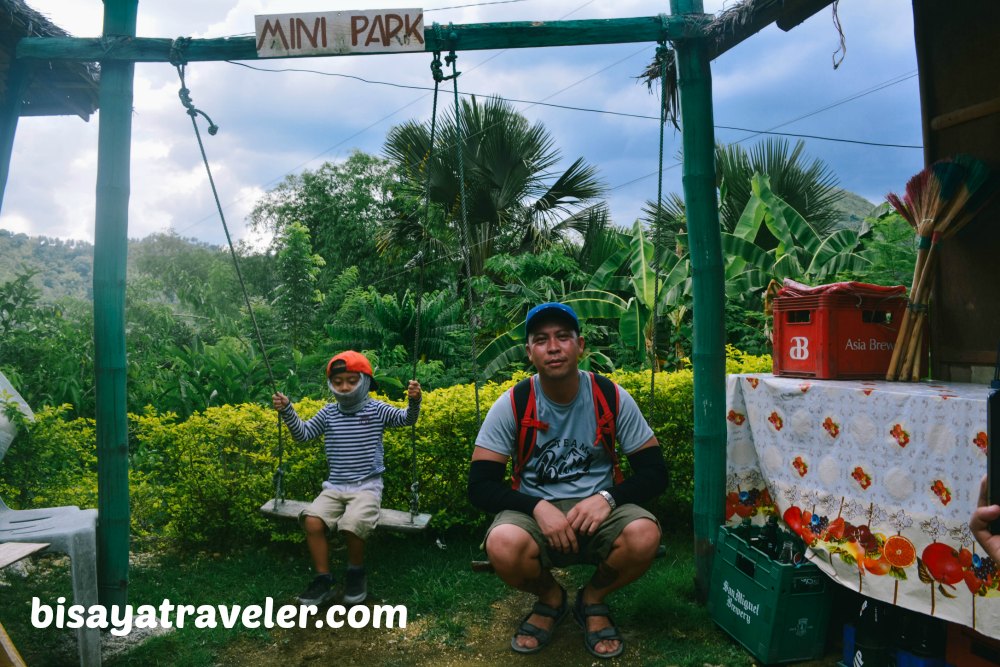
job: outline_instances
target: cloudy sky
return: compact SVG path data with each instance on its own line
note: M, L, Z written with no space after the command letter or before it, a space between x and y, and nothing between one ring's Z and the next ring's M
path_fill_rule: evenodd
M839 69L832 68L840 42L829 7L786 34L773 25L713 62L714 111L717 141L750 144L762 138L750 132L763 130L816 137L805 139L807 155L827 162L843 187L877 203L922 168L920 115L910 0L842 0L838 12L848 48ZM245 237L245 219L256 199L288 175L344 159L354 149L380 154L386 133L394 124L431 117L431 93L384 84L431 87L430 54L413 54L247 61L258 70L227 62L189 64L186 79L195 103L222 128L214 138L202 132L229 226L237 239ZM597 166L608 188L613 220L631 225L645 200L655 199L658 149L657 99L634 79L654 55L655 43L459 53L460 91L523 100L515 105L529 120L542 122L552 134L567 166L578 156ZM134 239L165 230L213 243L225 242L188 116L177 99L178 76L168 63L136 65L129 234ZM20 120L0 228L23 233L93 241L99 112L87 123L76 117L24 118ZM366 2L359 0L144 0L139 3L139 37L216 37L253 34L255 14L420 6L416 3ZM652 16L669 9L668 0L513 0L461 7L484 0L439 0L424 5L426 23L466 23ZM102 0L28 0L29 4L77 37L101 34ZM681 137L671 131L667 135L664 192L681 192L680 169L674 164ZM722 0L705 0L706 13L722 11ZM571 111L534 102L582 108Z

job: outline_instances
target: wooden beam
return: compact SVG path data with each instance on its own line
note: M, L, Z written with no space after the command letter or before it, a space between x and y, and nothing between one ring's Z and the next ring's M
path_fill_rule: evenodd
M701 31L702 22L676 17L661 15L636 18L466 24L441 27L442 40L433 26L424 29L425 52L455 49L460 51L626 43L655 42L661 39L676 40L691 38ZM20 39L16 48L16 58L49 60L102 61L169 62L173 39L126 37L109 38L33 37ZM193 39L182 54L186 62L237 60L257 60L256 38L248 36L225 38Z
M939 115L932 119L930 125L933 130L940 130L998 113L1000 113L1000 96L986 101Z

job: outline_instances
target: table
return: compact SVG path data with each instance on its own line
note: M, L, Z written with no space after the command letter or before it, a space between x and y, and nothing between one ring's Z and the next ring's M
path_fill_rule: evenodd
M986 385L813 380L753 374L728 376L727 383L727 523L736 524L749 515L759 524L773 511L810 546L806 556L838 583L874 598L971 627L986 635L1000 638L1000 574L995 563L979 551L967 524L978 497L979 483L986 470Z
M26 557L47 547L48 543L0 543L0 570ZM24 662L2 624L0 624L0 665L9 665L15 667L25 667Z
M49 546L48 543L22 543L9 542L5 543L0 543L0 570L20 560Z

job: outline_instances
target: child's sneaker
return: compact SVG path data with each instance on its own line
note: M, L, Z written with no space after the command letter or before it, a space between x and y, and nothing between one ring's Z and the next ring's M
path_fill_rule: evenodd
M364 567L358 568L348 568L346 575L344 595L343 600L345 604L358 604L364 601L367 596L367 580Z
M332 599L334 595L333 582L332 576L328 574L322 574L316 576L304 592L299 595L297 599L302 605L314 605L318 606Z

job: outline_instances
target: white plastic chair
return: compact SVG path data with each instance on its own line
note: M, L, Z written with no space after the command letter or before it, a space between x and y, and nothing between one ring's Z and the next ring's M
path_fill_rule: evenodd
M98 513L93 509L82 510L75 506L21 510L10 509L0 498L0 542L38 542L49 543L48 551L66 553L70 556L74 603L87 609L98 603L96 552L96 529ZM79 628L77 634L80 662L83 667L98 667L101 663L100 629L95 628ZM0 402L15 402L29 418L33 417L29 407L0 373ZM3 457L16 430L0 409L0 461Z

